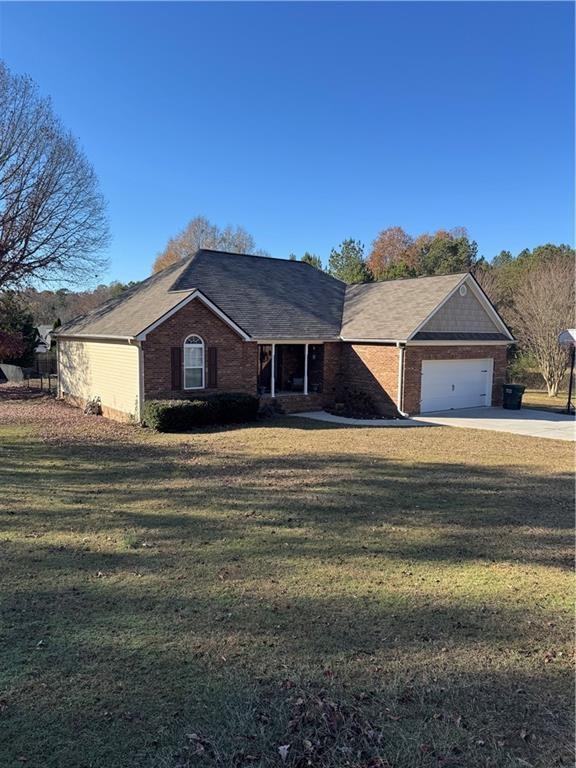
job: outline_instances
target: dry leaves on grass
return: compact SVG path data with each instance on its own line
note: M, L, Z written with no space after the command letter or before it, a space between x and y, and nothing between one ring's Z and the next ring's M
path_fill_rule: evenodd
M100 416L85 415L80 408L73 407L49 394L29 389L25 386L0 384L0 426L33 427L40 438L49 443L60 445L108 441L119 441L133 438L138 432L138 428L134 425L117 422Z

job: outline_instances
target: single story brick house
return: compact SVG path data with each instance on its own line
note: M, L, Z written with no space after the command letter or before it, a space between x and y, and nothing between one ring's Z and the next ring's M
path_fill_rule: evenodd
M139 420L144 402L149 399L187 398L219 391L250 393L277 402L285 412L315 410L334 403L344 394L368 393L381 415L411 414L500 403L505 376L507 347L515 340L473 276L469 273L353 285L348 285L303 262L207 250L200 250L91 312L62 326L57 332L59 395L80 405L98 395L104 414L114 418Z

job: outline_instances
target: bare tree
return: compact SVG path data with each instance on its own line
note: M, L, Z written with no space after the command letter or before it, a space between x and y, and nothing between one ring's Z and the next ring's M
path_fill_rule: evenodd
M511 308L514 302L515 293L508 280L506 281L501 269L488 264L482 263L474 271L474 276L505 321L512 323Z
M203 216L195 216L178 235L170 239L165 248L157 257L153 266L153 272L157 272L202 248L228 251L236 253L245 253L263 255L267 255L265 251L256 248L254 238L244 228L228 226L222 230Z
M0 61L0 288L19 287L33 279L64 282L92 279L107 263L99 254L109 239L103 198L99 192L94 171L72 135L65 130L53 113L50 101L39 96L36 87L30 78L12 75L6 66Z
M511 311L514 331L524 348L534 356L547 386L549 396L556 395L566 370L568 362L567 352L558 344L558 335L564 329L574 326L575 289L574 278L574 265L571 258L558 257L536 265L527 270L515 292L515 301Z

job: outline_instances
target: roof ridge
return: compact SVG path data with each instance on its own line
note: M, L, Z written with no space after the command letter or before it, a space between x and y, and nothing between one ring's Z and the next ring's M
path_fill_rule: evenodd
M465 278L463 277L473 274L469 271L466 272L450 273L443 275L421 275L411 278L407 277L403 277L386 280L365 281L367 282L349 284L346 286L346 290L358 288L366 288L412 282L423 281L428 279L451 278Z
M246 258L268 260L280 264L295 264L314 269L318 273L323 277L335 283L345 286L345 282L331 275L323 270L319 270L306 262L299 261L268 256L262 256L255 254L247 254L228 251L222 251L214 249L200 248L192 255L185 257L188 261L186 268L181 271L173 282L168 290L170 292L177 292L185 290L177 287L181 280L185 279L187 269L193 265L197 258L203 254L210 256L211 254L218 255L230 256L236 259L240 257Z
M291 262L292 260L268 255L267 256L256 254L250 254L241 252L225 251L217 249L205 248L200 248L195 252L194 256L201 252L221 254L222 255L238 256L250 258L267 259L280 262ZM296 259L296 263L306 263L304 262L298 262Z
M226 251L222 251L217 249L201 248L193 255L195 256L201 252L213 253L234 256L239 256L249 258L265 259L283 263L303 265L316 269L318 269L307 262L302 261L302 260L278 257L268 255L266 256L258 254L249 254L240 252ZM338 282L345 282L323 270L317 270L320 272Z

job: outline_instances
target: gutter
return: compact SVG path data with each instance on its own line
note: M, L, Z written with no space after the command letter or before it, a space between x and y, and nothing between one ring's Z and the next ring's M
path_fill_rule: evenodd
M370 339L352 338L340 337L339 341L350 343L392 344L398 345L405 342L405 340L391 339L369 338Z
M73 333L68 334L64 333L59 333L55 335L56 340L63 339L75 339L79 340L86 339L92 339L124 341L130 343L136 339L132 336L117 336L108 334L108 335Z

